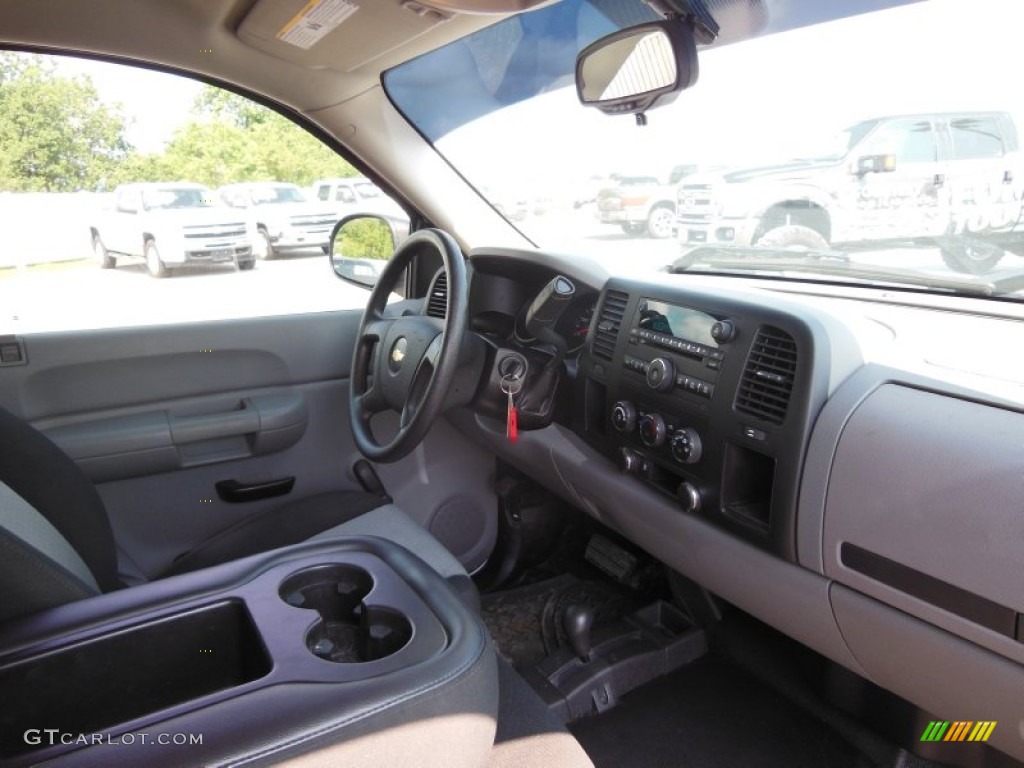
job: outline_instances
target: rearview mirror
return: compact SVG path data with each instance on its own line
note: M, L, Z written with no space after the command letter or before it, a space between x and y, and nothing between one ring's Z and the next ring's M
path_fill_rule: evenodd
M692 29L683 22L665 20L631 27L600 39L585 48L577 57L576 80L578 97L583 105L596 107L606 114L637 114L671 102L680 91L693 85L699 76L696 43Z
M359 214L342 218L333 230L330 247L330 257L333 270L340 279L366 287L373 287L388 261L396 250L397 233L394 224L383 217Z

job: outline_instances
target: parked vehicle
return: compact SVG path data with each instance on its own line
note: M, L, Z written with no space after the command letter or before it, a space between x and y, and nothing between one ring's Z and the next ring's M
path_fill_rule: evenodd
M219 188L216 193L224 203L232 207L247 209L256 231L255 250L256 258L267 259L281 252L316 247L327 253L330 234L338 218L332 207L311 203L299 185L277 182L231 184Z
M674 230L676 207L676 185L684 178L697 171L697 165L676 165L671 171L667 184L662 183L654 176L640 176L616 175L612 177L614 184L601 189L597 196L597 217L602 223L619 224L625 233L636 236L647 234L656 239L670 238Z
M364 177L346 177L342 178L327 178L315 181L312 187L313 197L319 201L331 204L338 217L359 213L375 213L405 216L405 212L372 181Z
M213 192L198 184L175 182L127 184L117 187L113 195L114 207L104 212L103 218L90 227L93 251L103 269L114 268L120 258L144 259L150 276L163 278L176 267L234 264L242 271L254 267L252 233L243 217L216 204Z
M1020 225L1024 173L1017 131L1011 116L1003 112L953 112L872 118L853 125L839 134L833 153L756 168L737 168L713 174L691 176L678 190L678 236L683 245L758 245L777 248L877 247L878 243L934 239L940 246L947 265L959 271L982 272L994 266L1007 250L1022 252Z

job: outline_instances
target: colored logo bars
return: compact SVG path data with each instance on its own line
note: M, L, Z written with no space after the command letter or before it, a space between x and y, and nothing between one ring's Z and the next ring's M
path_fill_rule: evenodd
M996 725L996 721L930 721L920 739L923 742L935 742L939 741L954 742L983 742L988 740Z

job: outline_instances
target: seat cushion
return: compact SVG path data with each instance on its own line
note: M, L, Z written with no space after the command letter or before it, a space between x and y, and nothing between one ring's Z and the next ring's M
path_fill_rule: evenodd
M386 503L383 498L373 494L352 491L324 493L291 502L246 519L214 536L196 548L178 557L160 577L164 577L192 571L281 547L299 543L361 516Z
M594 768L593 763L582 747L561 721L547 707L540 697L509 664L498 657L499 709L495 742L487 768L547 768L552 765L561 768Z

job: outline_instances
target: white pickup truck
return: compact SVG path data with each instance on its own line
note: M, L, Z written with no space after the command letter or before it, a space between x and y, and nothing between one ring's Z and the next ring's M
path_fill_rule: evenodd
M234 264L241 270L251 269L255 264L252 246L253 234L243 215L230 209L216 204L213 192L201 185L183 182L127 184L117 187L113 195L113 205L91 229L93 251L102 268L114 268L121 258L144 259L150 275L157 278L166 276L172 268L197 266Z
M309 200L298 185L279 182L258 182L226 185L216 190L220 200L231 207L244 210L248 219L256 228L254 251L257 259L269 259L282 252L318 248L327 253L332 230L339 218L332 205Z

